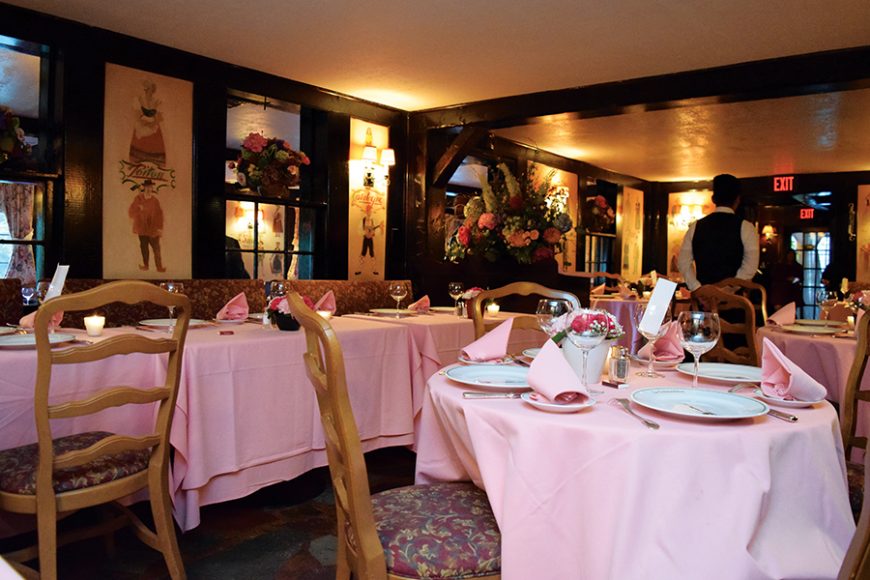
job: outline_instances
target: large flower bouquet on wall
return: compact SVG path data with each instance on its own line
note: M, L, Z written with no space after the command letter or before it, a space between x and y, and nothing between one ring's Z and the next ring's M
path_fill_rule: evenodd
M250 133L243 141L240 155L231 167L237 170L239 185L253 189L262 187L271 195L281 195L286 188L300 185L300 165L309 165L310 161L304 152L292 150L286 140L275 138L266 138L260 133Z
M498 172L492 182L481 179L482 195L471 198L464 208L464 218L459 227L451 236L446 245L446 258L453 262L459 262L469 255L479 254L490 261L496 261L500 256L509 255L522 264L526 264L548 260L564 250L565 234L573 228L572 220L565 210L564 202L557 196L551 195L551 181L549 177L535 187L533 171L522 180L518 181L504 163L498 165Z
M16 116L14 116L9 108L0 105L0 165L11 159L21 159L27 157L31 151L31 147L26 143L24 132L20 125L20 119Z

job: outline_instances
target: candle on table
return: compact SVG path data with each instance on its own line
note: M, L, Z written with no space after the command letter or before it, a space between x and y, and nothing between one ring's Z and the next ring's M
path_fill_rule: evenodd
M328 320L332 317L332 312L328 310L318 310L317 313L319 315L325 319Z
M499 313L500 308L498 304L493 302L490 302L486 307L487 314L491 315L495 315Z
M856 322L855 316L851 315L850 315L848 316L847 317L847 321L848 327L850 330L854 330Z
M101 336L105 322L105 316L95 314L84 318L84 321L88 336L96 337Z

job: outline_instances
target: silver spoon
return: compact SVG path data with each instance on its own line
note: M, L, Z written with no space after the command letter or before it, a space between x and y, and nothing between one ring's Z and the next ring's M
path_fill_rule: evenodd
M659 429L660 425L657 423L640 416L631 408L628 400L623 398L615 398L610 400L609 404L615 404L620 406L630 415L642 422L647 428L655 430Z

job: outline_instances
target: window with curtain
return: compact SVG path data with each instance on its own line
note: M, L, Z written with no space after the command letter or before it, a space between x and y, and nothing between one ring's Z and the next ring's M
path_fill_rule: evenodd
M42 264L44 252L44 230L42 212L45 188L43 184L17 181L0 181L0 274L5 278L19 278L24 286L34 284L43 271Z

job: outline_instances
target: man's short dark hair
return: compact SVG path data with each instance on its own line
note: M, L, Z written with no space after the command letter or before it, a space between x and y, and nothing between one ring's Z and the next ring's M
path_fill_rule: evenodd
M733 206L741 194L741 188L739 180L734 176L730 174L719 174L713 180L713 193L712 200L716 206Z

